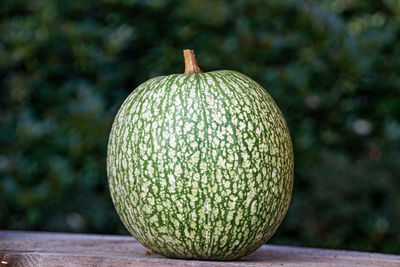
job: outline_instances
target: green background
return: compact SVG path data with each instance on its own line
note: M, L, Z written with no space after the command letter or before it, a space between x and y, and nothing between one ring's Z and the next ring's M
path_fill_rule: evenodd
M237 0L233 1L89 0L79 1L45 0L1 0L0 5L0 229L13 229L127 234L115 212L108 192L105 165L107 139L113 118L125 97L139 84L154 76L184 72L182 49L193 48L203 71L226 69L237 70L251 77L267 88L285 115L293 138L295 157L295 183L292 202L286 218L270 243L400 253L400 38L400 0L258 1Z

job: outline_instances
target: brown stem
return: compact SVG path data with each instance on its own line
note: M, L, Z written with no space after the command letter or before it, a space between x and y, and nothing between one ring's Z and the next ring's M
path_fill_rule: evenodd
M202 73L202 71L199 66L198 64L193 50L185 49L183 51L185 63L185 74L191 74Z

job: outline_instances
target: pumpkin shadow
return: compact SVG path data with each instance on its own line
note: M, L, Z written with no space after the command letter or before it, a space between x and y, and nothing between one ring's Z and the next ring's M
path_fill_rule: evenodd
M292 247L269 245L265 245L256 251L240 259L236 262L257 263L270 263L293 264L298 264L302 262L310 262L310 259L314 257L314 253L316 253L311 250L313 249Z

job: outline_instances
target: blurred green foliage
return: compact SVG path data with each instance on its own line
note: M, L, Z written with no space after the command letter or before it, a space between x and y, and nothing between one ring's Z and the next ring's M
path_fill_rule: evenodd
M183 72L182 48L195 49L202 70L231 69L245 73L265 86L276 100L286 117L292 134L295 152L295 185L292 203L287 216L271 243L400 253L400 177L398 169L400 157L400 2L396 0L272 1L242 0L228 1L96 0L74 1L52 0L2 0L0 7L0 228L108 233L126 233L115 212L108 192L105 167L107 139L113 118L125 97L138 85L153 76Z

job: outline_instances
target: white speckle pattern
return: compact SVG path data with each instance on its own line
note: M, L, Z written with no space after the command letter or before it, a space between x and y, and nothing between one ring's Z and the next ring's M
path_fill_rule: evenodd
M227 260L239 258L252 252L268 240L276 230L286 213L290 200L293 183L293 153L289 132L282 114L269 94L258 84L243 74L231 71L218 71L191 75L173 75L154 78L144 83L132 92L122 105L113 123L108 145L107 166L111 195L117 211L127 229L145 246L163 255L174 258Z

